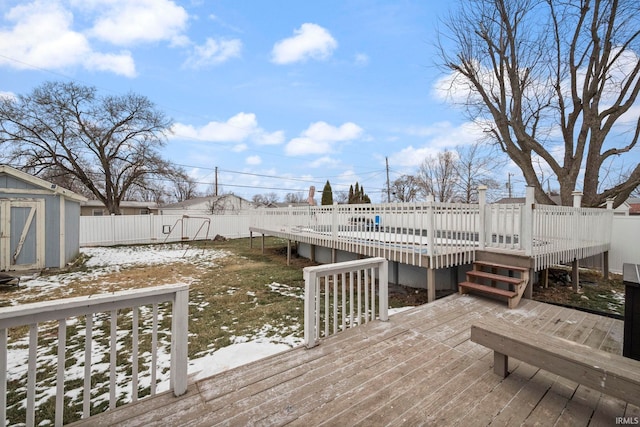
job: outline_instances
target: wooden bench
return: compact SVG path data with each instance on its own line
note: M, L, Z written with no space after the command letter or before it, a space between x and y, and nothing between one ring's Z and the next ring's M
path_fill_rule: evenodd
M492 320L483 320L471 326L471 340L477 343L494 350L494 372L504 378L508 375L508 357L512 357L611 396L615 397L640 407L640 362L565 339L544 334L539 334L504 321Z

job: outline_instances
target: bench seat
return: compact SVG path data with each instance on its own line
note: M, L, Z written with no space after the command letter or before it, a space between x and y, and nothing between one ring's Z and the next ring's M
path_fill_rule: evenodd
M494 350L494 372L505 378L508 374L508 357L512 357L611 396L615 397L640 407L640 362L623 356L610 353L575 342L546 334L534 333L530 330L497 319L476 322L471 328L471 340L477 343Z

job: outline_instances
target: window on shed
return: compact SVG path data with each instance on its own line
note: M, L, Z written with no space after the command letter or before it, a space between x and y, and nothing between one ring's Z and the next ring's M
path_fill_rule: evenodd
M93 209L92 211L92 215L95 216L103 216L104 214L103 209Z

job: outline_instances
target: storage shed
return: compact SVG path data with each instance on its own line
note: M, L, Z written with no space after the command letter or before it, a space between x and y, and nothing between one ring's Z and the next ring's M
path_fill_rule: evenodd
M86 201L85 197L16 169L5 165L0 165L0 271L21 270L63 267L79 254L79 233L80 201Z

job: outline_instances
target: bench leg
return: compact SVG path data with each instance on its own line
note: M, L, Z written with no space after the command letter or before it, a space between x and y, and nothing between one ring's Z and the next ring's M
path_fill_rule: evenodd
M499 351L494 351L494 373L504 378L509 374L508 369L508 356L498 352Z

